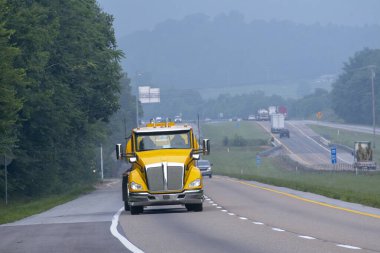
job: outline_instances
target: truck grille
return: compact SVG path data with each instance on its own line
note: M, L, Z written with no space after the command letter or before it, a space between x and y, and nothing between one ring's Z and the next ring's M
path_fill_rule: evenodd
M151 192L155 192L170 191L181 190L183 187L183 182L184 168L183 164L177 163L159 163L146 166L146 170L147 176L148 187Z

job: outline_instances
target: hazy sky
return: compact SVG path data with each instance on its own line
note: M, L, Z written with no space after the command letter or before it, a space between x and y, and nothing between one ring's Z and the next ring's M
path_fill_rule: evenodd
M353 26L369 24L380 24L380 0L98 0L98 2L103 9L115 17L114 24L117 38L122 37L132 32L139 30L153 29L156 24L170 18L175 19L180 19L190 14L197 13L203 13L211 17L234 10L238 11L244 14L246 21L249 22L254 19L274 20L290 20L299 23L309 24L318 22L322 24L331 23L349 25Z

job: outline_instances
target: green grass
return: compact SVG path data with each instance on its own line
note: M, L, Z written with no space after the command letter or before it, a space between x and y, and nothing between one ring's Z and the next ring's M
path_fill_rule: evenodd
M89 192L94 189L91 187L81 187L83 188L78 188L66 194L49 196L40 198L28 199L16 199L18 200L9 199L8 205L5 205L4 200L0 204L0 224L3 224L15 221L32 215L37 214L50 209L56 206L67 202L72 200L76 198L82 194Z
M328 172L297 170L295 168L295 163L291 162L285 157L281 156L277 157L261 158L262 162L260 166L256 165L256 154L265 147L256 146L244 147L228 147L224 146L222 141L224 136L238 134L247 138L260 139L270 139L269 134L253 122L240 122L240 126L236 128L236 122L228 122L228 123L204 125L202 128L204 135L211 139L212 142L211 153L208 159L213 163L213 170L215 174L224 175L242 179L253 180L278 186L281 186L303 191L312 192L329 197L346 201L353 202L375 207L380 207L380 173L369 173L356 175L349 172Z
M352 131L343 130L329 127L317 125L307 125L317 133L325 138L329 140L333 143L345 145L352 148L354 147L354 141L373 141L373 135L369 134ZM380 164L380 148L376 148L374 151L374 159L377 164ZM376 136L375 140L378 147L380 144L380 136Z

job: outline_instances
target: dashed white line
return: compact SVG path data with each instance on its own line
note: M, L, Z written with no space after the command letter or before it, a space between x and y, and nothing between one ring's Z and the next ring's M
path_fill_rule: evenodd
M341 244L336 244L337 248L338 247L355 250L361 250L361 248L356 246ZM310 240L316 240L316 238L310 236L302 235L296 235L300 238ZM278 232L286 232L286 230L279 228L272 227L271 230ZM229 212L225 209L222 210L222 212L226 213L231 216L235 216L236 214ZM256 225L265 225L264 223L256 221L251 222ZM240 216L236 216L240 219L243 220L248 220L248 218ZM222 209L221 208L223 207L217 206L217 204L212 205L217 207L216 208Z
M118 232L117 228L118 224L119 217L124 208L122 206L122 208L118 210L118 211L113 217L111 225L110 230L113 236L117 238L127 249L134 253L144 253L143 251L134 245Z
M218 206L215 208L221 209L223 207Z
M315 240L316 238L309 236L300 235L297 237L304 239L311 240Z
M336 246L349 249L357 250L361 250L361 248L354 246L341 244L337 244Z
M218 205L214 203L214 204L211 205L216 206Z

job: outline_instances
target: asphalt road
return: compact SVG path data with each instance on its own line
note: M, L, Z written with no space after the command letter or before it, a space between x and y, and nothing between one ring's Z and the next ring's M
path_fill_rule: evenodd
M308 165L318 165L331 164L331 159L330 148L327 147L321 144L318 140L320 136L312 130L306 126L305 122L301 121L286 121L285 126L287 128L290 130L290 138L279 138L277 134L273 135L277 140L277 141L283 145L287 153L295 160L303 164ZM343 149L338 148L337 149L337 162L342 163L353 164L353 158L352 154ZM263 128L270 132L270 122L258 122Z
M142 215L132 216L124 211L120 218L120 223L129 241L144 252L281 252L350 252L354 251L363 252L380 252L379 234L380 230L380 210L328 199L315 195L249 182L217 176L211 179L205 179L205 190L207 198L204 204L204 212L187 212L182 206L148 207ZM360 212L373 213L374 217L363 214L352 213L351 208ZM344 210L336 209L338 205ZM329 201L331 206L326 206Z
M110 225L113 216L122 205L120 180L108 182L101 186L95 191L63 205L58 206L46 212L12 223L0 226L0 253L72 253L76 252L85 253L98 253L108 252L113 253L124 252L128 252L125 248L110 232Z
M237 180L225 177L215 176L211 179L205 178L205 188L206 198L203 212L188 212L181 206L147 207L143 214L131 216L129 212L120 212L118 232L122 237L123 244L110 233L111 221L122 205L120 189L120 180L109 183L94 192L35 216L13 223L0 226L0 252L4 253L23 252L56 253L67 252L131 252L124 245L129 245L133 252L150 252L154 253L167 252L288 252L380 252L379 234L380 230L380 210L330 199L316 195L252 182Z

